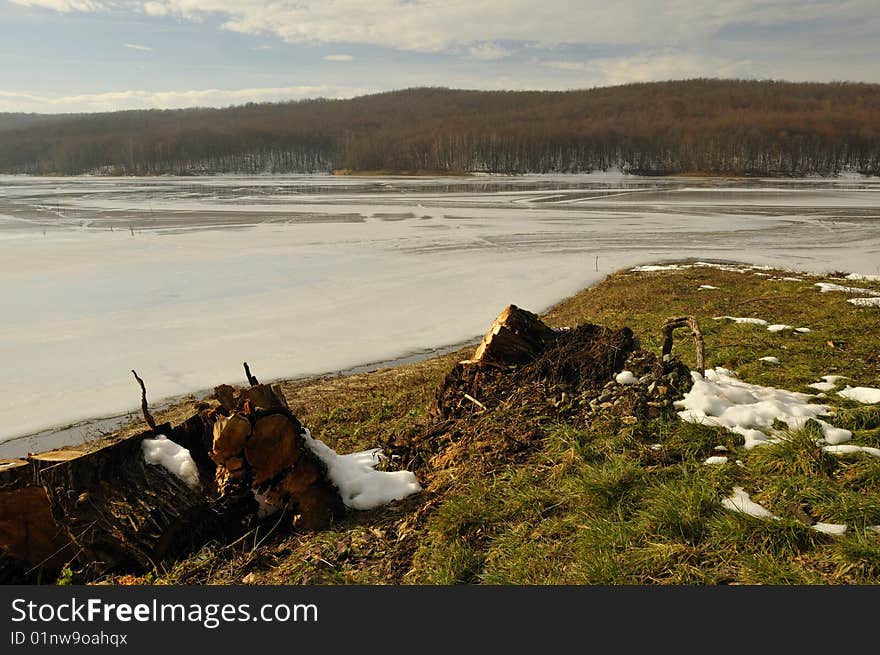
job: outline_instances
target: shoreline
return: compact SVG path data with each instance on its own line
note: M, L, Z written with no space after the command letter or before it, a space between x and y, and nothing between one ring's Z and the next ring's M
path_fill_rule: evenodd
M48 426L35 432L12 437L0 443L0 460L25 457L31 454L84 445L108 438L123 431L129 426L142 420L139 407L133 407L130 411L102 416L86 418L63 425ZM480 335L466 341L409 352L396 357L356 365L338 370L299 376L266 379L269 384L289 384L313 382L340 377L345 377L413 364L452 353L479 342ZM161 399L150 403L151 412L159 413L172 410L194 400L199 401L211 394L213 390L207 388Z

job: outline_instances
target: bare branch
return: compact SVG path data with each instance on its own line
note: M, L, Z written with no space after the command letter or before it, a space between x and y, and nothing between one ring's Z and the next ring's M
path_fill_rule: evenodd
M697 319L691 316L684 317L668 317L661 327L661 332L663 337L662 354L664 358L671 354L673 343L673 331L678 328L686 327L691 329L691 335L694 339L696 355L696 370L702 375L704 375L704 342Z
M256 386L259 385L258 380L252 375L247 362L244 362L243 364L249 384L252 386Z
M156 423L149 411L146 396L146 390L144 382L138 375L135 370L131 370L140 387L142 392L141 399L141 407L144 418L149 427L155 432L156 430Z

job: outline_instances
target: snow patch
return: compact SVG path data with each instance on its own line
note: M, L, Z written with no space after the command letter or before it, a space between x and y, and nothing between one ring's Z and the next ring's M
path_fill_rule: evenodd
M705 284L707 285L701 285L700 284L699 289L704 290L717 290L720 288L719 287L711 285Z
M728 463L728 457L724 456L709 456L704 462L704 464L709 465L720 465Z
M794 330L793 326L784 324L772 324L767 327L767 330L771 332L779 332L787 330Z
M631 371L625 370L619 373L615 376L615 380L618 384L627 385L633 385L638 384L639 381L634 375Z
M880 275L859 274L855 273L851 273L846 276L845 279L855 281L880 281Z
M805 327L798 327L800 328L795 328L795 331L799 333L809 333L813 331L809 328Z
M312 437L309 431L305 428L304 436L307 446L327 467L330 479L338 489L345 505L358 510L366 510L378 507L394 500L399 500L422 490L414 474L408 471L385 472L374 470L383 457L379 448L344 455L340 455L321 441Z
M863 307L880 307L880 297L872 297L870 298L850 298L847 302L856 306Z
M731 496L721 501L722 506L729 510L758 518L778 520L778 517L773 514L759 504L752 501L749 494L741 487L734 487Z
M851 294L862 294L874 297L880 297L880 292L857 287L851 287L830 283L824 283L820 282L815 284L815 286L819 287L822 293L833 292L841 292Z
M735 373L721 367L705 371L705 378L696 372L692 372L693 386L683 399L675 402L675 407L682 410L677 415L683 420L694 423L724 427L731 431L741 435L745 438L745 448L750 449L760 444L779 441L780 435L772 428L775 420L783 421L792 430L802 429L809 419L813 419L821 426L827 443L838 444L851 439L852 435L850 431L835 427L818 418L831 412L829 406L809 403L811 395L747 383L737 378Z
M752 324L759 325L763 326L768 325L768 322L762 319L746 317L720 316L718 317L714 317L713 320L725 320L737 323L738 324Z
M849 379L844 376L836 375L826 375L821 377L824 382L816 382L805 385L821 392L825 392L833 390L836 386L837 381L843 379ZM823 395L822 397L828 397Z
M141 443L145 462L150 464L161 466L182 480L191 488L196 489L200 484L198 469L188 450L161 434L157 438L145 439Z
M839 524L818 522L809 527L814 530L826 534L838 536L845 533L847 529L847 524Z
M821 447L823 451L833 454L850 454L865 453L876 457L880 457L880 449L872 447L861 446L849 444L845 444L843 445L829 445Z
M672 264L668 265L649 265L637 266L629 270L632 272L651 272L666 271L683 270L691 267L687 265Z
M759 358L759 361L765 362L773 364L779 364L780 360L776 357L772 356L767 356Z
M839 396L865 404L871 404L880 403L880 389L868 387L852 387L848 386L838 392Z

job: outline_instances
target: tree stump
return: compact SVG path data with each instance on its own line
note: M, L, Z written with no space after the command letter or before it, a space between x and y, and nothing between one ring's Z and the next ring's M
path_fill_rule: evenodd
M345 507L321 460L307 446L304 427L291 412L279 388L260 384L238 390L223 384L215 389L215 398L198 404L199 411L177 425L156 425L146 406L146 387L138 377L144 416L150 428L127 438L110 437L81 449L57 450L20 459L0 460L0 580L27 580L28 572L42 567L55 572L72 560L98 574L113 570L140 571L156 567L162 560L191 553L211 540L228 541L236 539L258 521L260 503L285 511L289 523L304 529L321 529L343 514ZM161 435L188 450L198 470L200 485L192 486L164 467L144 460L143 441Z
M218 418L213 427L212 459L217 465L215 476L220 494L238 497L259 495L264 503L289 512L293 521L303 529L321 529L343 514L344 506L338 492L327 477L325 465L306 445L303 426L290 411L279 389L257 384L249 388L230 392L229 388L218 388L215 394L225 408L237 408L228 416Z
M554 331L539 320L537 315L510 304L495 319L476 350L470 363L490 363L508 365L524 364L533 360L544 348L544 343L555 335Z

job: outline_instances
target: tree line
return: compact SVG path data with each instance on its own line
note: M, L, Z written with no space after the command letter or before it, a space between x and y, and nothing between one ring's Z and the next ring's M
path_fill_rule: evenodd
M880 84L791 82L696 79L560 92L467 91L442 88L417 88L341 100L318 99L283 103L248 104L220 109L150 110L76 115L0 114L0 172L38 174L185 175L219 173L296 173L332 171L550 173L619 169L638 174L827 175L849 170L880 176Z

